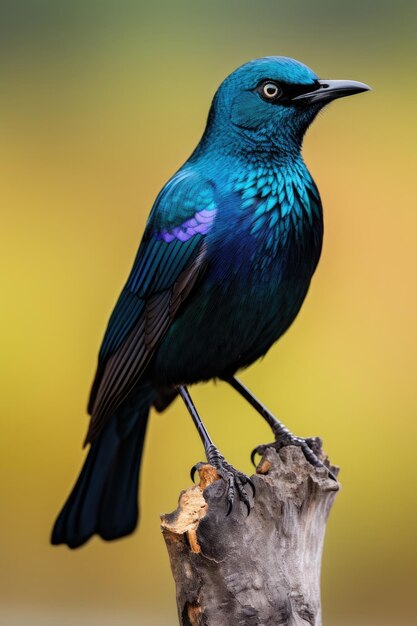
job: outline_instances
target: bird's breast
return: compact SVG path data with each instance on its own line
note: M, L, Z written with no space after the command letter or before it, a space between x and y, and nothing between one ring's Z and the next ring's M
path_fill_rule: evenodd
M256 281L269 280L278 273L289 272L296 279L298 274L312 276L321 252L323 228L321 200L316 186L302 160L288 164L269 164L236 169L227 182L221 186L219 192L217 221L210 241L211 255L220 278L240 275L243 280L249 280L251 273Z

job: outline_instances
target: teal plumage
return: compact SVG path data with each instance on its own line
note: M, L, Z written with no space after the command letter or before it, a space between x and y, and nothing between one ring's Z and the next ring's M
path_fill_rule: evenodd
M164 409L179 391L187 402L183 386L217 377L231 379L237 371L262 356L292 323L304 300L320 256L323 228L320 194L300 155L303 135L318 112L329 100L367 89L365 85L348 81L321 81L307 66L286 57L268 57L249 62L232 73L221 85L214 98L203 137L191 157L166 184L155 201L133 267L107 326L89 404L91 419L87 440L91 447L86 466L55 525L52 541L76 547L86 541L94 532L113 539L133 529L137 517L136 497L129 485L136 483L147 417L151 404ZM103 510L108 508L121 513L112 517L112 527L102 534ZM243 500L241 485L248 481L241 474L233 479ZM101 471L94 459L105 459L109 455ZM206 452L214 446L205 438ZM226 467L216 451L219 467ZM115 476L120 483L120 491L114 487ZM122 457L133 460L122 466ZM123 510L129 511L129 519L123 518Z

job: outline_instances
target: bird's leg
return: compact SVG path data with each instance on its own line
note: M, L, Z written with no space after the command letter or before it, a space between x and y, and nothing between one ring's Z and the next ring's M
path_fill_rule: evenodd
M257 453L261 455L265 452L268 447L274 447L277 451L283 447L293 445L301 447L306 458L313 466L320 467L325 467L323 463L319 458L322 444L321 439L317 437L305 438L298 437L291 433L238 379L233 376L225 379L240 395L245 398L266 421L273 431L275 437L275 441L269 444L264 444L257 446L252 452L251 459L254 464L254 458ZM336 479L330 471L331 478Z
M245 484L249 484L252 489L254 496L255 492L255 488L250 478L230 465L221 454L218 449L214 444L205 427L197 411L186 386L180 384L177 389L183 400L193 420L204 446L207 462L215 467L221 477L225 480L227 487L227 493L228 509L226 515L229 515L232 509L236 489L240 499L246 506L249 515L250 509L250 500L245 488ZM191 471L192 480L195 472L201 464L196 464Z

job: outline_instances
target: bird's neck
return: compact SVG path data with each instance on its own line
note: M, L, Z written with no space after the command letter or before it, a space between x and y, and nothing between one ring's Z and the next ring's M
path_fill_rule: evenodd
M302 136L283 140L278 136L274 136L273 132L265 134L254 133L250 134L235 127L233 134L227 126L222 129L218 123L215 128L208 124L203 136L190 159L210 157L218 159L239 158L250 161L267 162L273 161L278 164L292 163L302 161L301 152ZM286 135L290 133L289 128Z

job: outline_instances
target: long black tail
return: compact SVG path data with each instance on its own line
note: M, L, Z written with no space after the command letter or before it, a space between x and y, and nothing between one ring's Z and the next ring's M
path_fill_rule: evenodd
M141 388L140 392L123 404L112 417L98 437L92 444L78 479L53 528L51 539L52 544L66 544L71 548L77 548L86 542L94 533L106 540L112 540L131 533L135 529L138 519L138 492L139 472L149 411L154 397L154 390L150 386Z

